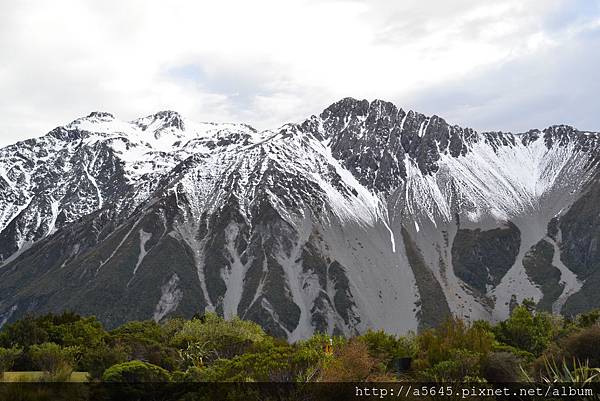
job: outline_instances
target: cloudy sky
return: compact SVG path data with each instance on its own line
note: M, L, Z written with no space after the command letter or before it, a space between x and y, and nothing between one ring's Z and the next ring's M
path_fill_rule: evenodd
M455 0L451 1L397 0L320 1L302 0L176 1L0 0L0 146L41 134L94 110L109 111L126 121L164 109L176 110L186 117L200 121L224 121L247 122L258 128L271 128L315 114L342 97L390 100L403 108L443 116L447 121L481 130L521 130L564 122L588 130L600 130L600 0Z

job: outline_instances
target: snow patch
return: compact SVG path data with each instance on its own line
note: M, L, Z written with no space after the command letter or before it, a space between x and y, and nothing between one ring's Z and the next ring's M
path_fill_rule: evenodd
M153 317L154 321L158 322L164 318L168 314L176 310L183 297L183 291L177 287L180 280L178 274L174 273L173 274L167 283L161 286L161 297L156 305Z
M139 229L140 241L140 250L136 264L133 270L132 276L127 284L128 288L134 278L138 269L148 252L145 247L147 242L151 239L152 233L145 232L143 229Z

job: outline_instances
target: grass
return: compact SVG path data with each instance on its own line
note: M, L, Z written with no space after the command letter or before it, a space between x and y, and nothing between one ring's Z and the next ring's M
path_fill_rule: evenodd
M44 372L40 371L30 371L28 372L5 372L0 382L39 382L43 381ZM70 377L69 382L85 382L89 381L88 372L73 372Z

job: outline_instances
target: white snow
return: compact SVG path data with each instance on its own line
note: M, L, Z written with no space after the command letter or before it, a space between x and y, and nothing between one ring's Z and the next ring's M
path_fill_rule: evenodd
M470 151L465 156L455 157L442 153L439 163L439 171L434 175L424 175L408 157L405 162L407 171L406 200L409 214L420 216L424 215L431 221L441 218L449 222L453 217L451 210L453 204L460 205L465 211L470 220L475 222L486 216L492 216L497 220L507 220L519 214L539 210L546 197L552 192L577 191L589 178L589 172L585 171L586 157L570 143L566 146L555 146L548 149L541 138L526 146L519 142L514 146L502 146L497 152L488 144L481 140L473 145Z
M58 215L59 214L60 200L52 200L51 205L51 217L48 228L47 235L53 234L56 229L56 227L55 227Z
M97 275L102 267L112 259L121 248L130 235L133 231L137 225L139 221L134 224L132 224L132 226L129 230L123 237L122 239L117 246L113 251L108 258L102 261L97 268L95 274Z
M223 298L223 308L224 316L229 319L238 315L238 307L242 294L246 267L241 263L240 256L235 248L235 241L239 233L239 226L231 221L225 230L225 247L231 259L231 263L228 269L223 269L223 279L226 284L226 292Z
M177 287L180 281L179 276L174 272L168 282L161 287L161 296L155 308L153 315L153 320L158 322L170 313L176 310L183 297L183 291Z
M148 252L146 249L146 244L152 237L152 233L149 233L140 228L139 232L140 240L140 250L136 264L133 270L132 276L127 284L128 287L134 278L138 269Z
M103 205L103 199L101 191L94 177L90 174L89 170L91 163L84 167L84 170L89 181L96 190L97 195L98 209L101 209Z
M565 284L564 285L563 291L559 297L552 306L552 312L557 314L561 312L562 308L570 296L578 292L582 288L583 284L571 270L566 267L560 258L560 248L557 243L551 238L547 237L546 240L552 244L554 248L554 252L552 264L560 270L561 274L560 282ZM561 233L559 229L558 234L558 239L560 239Z

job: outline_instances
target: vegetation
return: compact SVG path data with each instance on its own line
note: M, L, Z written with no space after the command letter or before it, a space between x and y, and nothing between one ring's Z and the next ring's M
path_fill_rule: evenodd
M16 347L6 348L0 347L0 380L3 380L4 372L9 371L12 367L15 361L20 357L22 353L22 349Z
M560 381L582 382L600 381L600 311L594 311L569 319L536 310L535 304L529 301L515 307L507 320L494 325L481 321L469 323L457 318L451 318L434 328L399 336L379 331L372 331L350 338L317 334L308 339L291 344L267 334L255 323L238 319L226 320L212 313L189 320L175 318L159 323L152 321L131 321L109 332L93 317L82 317L72 313L58 315L30 316L4 326L0 332L0 372L6 377L28 377L46 381L82 380L84 373L77 373L75 380L73 372L88 372L90 380L127 383L148 382L208 382L219 381L254 382L273 381L277 382L428 381L514 382L519 381L555 382Z
M55 381L67 381L71 376L75 363L78 351L78 347L73 346L63 347L57 344L51 342L47 342L39 345L32 345L29 349L29 354L35 365L45 373L48 380Z
M146 362L136 361L133 361L117 364L107 369L102 376L102 380L106 382L123 382L127 383L150 382L169 382L171 377L168 371L158 366Z

